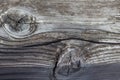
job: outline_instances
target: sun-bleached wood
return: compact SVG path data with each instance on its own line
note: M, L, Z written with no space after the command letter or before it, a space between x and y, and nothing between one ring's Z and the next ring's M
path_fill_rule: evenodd
M14 80L18 79L19 80L74 80L72 79L79 80L118 80L120 79L119 75L120 49L120 8L119 10L120 4L120 0L23 0L0 0L0 71L0 75L3 75L3 77L0 76L1 80L11 79ZM20 75L25 74L22 76ZM33 75L33 77L30 76Z

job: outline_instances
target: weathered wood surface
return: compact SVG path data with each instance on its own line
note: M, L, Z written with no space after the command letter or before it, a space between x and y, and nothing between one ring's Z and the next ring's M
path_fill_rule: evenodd
M120 80L120 68L119 70L120 62L120 22L120 0L0 0L0 80Z

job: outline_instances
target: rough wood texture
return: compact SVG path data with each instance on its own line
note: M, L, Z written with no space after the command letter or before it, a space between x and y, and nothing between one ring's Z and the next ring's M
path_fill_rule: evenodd
M0 80L120 80L120 68L119 70L120 62L120 22L120 0L0 0Z

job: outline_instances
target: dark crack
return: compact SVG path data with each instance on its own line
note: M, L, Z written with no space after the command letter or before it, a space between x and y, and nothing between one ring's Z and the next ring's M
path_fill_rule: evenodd
M89 40L82 38L67 38L65 39L59 39L47 42L40 43L28 45L24 46L25 47L29 47L40 46L49 45L53 43L57 43L62 41L71 40L79 40L88 42L98 44L102 44L115 45L120 45L120 43L116 43L108 42L103 42L91 40Z

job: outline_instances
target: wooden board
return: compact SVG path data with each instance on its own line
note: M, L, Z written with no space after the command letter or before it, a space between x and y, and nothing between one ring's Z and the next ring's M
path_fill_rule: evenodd
M120 64L120 24L120 0L0 0L0 80L74 80L119 80L120 70L119 68Z

